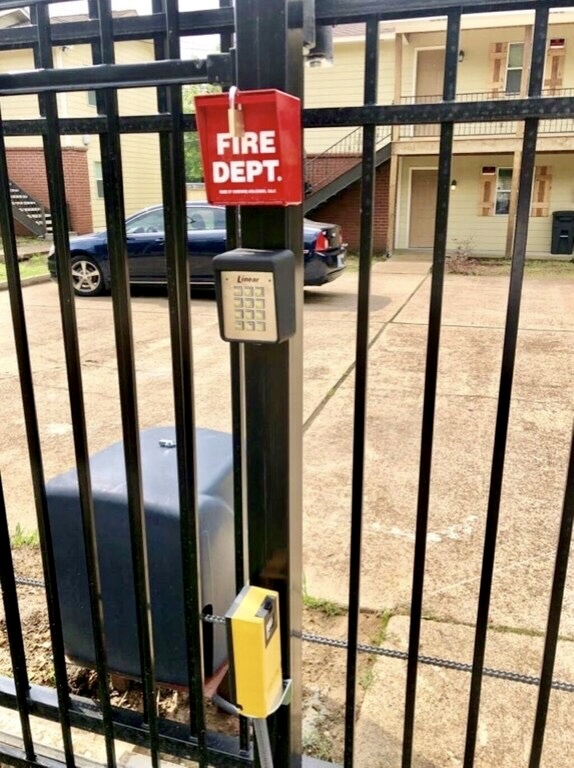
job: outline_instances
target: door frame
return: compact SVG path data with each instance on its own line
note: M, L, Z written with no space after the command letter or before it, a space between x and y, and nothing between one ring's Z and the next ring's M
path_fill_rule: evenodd
M412 195L412 177L413 171L428 170L436 171L438 177L438 165L434 166L430 166L413 166L409 168L407 200L406 235L406 249L410 249L410 229L412 210L411 211Z

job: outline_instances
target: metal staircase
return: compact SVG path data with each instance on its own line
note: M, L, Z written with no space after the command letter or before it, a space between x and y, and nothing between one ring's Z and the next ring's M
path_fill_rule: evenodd
M34 198L17 185L17 184L10 180L9 184L10 188L10 195L14 219L35 235L44 238L52 235L52 223L50 211Z
M362 177L362 128L359 127L328 148L325 152L312 158L305 163L305 178L311 182L312 189L305 199L303 205L305 215ZM385 126L378 126L376 136L376 167L390 159L391 153L391 131ZM340 162L336 168L329 162L332 158L339 158Z

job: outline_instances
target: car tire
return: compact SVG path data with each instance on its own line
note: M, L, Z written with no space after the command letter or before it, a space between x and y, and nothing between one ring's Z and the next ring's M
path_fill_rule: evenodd
M94 259L89 256L81 254L73 257L71 262L71 266L73 287L75 294L79 296L97 296L102 294L105 289L104 279L103 274L101 269Z

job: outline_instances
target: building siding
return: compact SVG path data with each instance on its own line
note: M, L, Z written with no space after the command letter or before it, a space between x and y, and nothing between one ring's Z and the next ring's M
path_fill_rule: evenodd
M132 134L121 137L125 206L127 215L161 201L161 169L158 136L149 134ZM101 161L98 136L62 136L61 141L64 158L68 149L81 151L82 165L81 182L76 182L74 174L66 174L66 198L73 213L72 224L75 231L85 231L86 222L90 219L89 230L105 228L104 200L99 199L95 174L95 163ZM154 88L121 89L118 94L119 113L125 116L134 115L157 114L157 100ZM40 118L38 98L34 96L0 97L0 104L3 120ZM97 116L97 109L89 104L87 91L62 93L57 95L58 113L61 118ZM75 45L64 48L54 48L54 63L57 68L85 67L92 63L91 47L86 45ZM154 59L153 45L147 41L116 42L115 53L117 63L135 63ZM0 51L0 72L24 71L35 68L31 50ZM40 136L26 137L6 137L7 148L17 148L31 153L30 167L37 168L38 162L33 150L41 151L42 141ZM43 170L40 180L33 179L33 173L14 179L26 192L48 204L47 197L44 193L45 175ZM91 213L82 215L79 211L91 208ZM33 189L41 189L37 196ZM86 202L86 188L89 195Z

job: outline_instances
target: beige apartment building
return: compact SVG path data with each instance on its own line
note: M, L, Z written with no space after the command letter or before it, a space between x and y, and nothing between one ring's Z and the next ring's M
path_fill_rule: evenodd
M105 221L99 136L85 135L63 135L61 141L70 229L81 234L105 227ZM38 221L38 208L49 218L49 198L41 136L7 136L6 143L14 213L20 234L31 234L34 222L27 221L33 215ZM128 134L121 137L125 206L128 215L161 200L161 179L158 134ZM157 114L157 97L153 87L119 90L119 109L122 116ZM58 93L57 103L60 119L97 116L95 92ZM40 118L39 98L34 95L0 97L0 110L4 121ZM63 69L88 66L93 62L90 45L54 46L53 53L55 67ZM117 63L135 63L154 59L153 44L149 41L116 42L115 53ZM0 50L0 73L34 70L32 50ZM29 17L24 10L10 10L0 14L0 42L2 29L29 24ZM61 23L83 20L86 16L67 16ZM135 11L119 12L132 15Z
M468 244L476 253L510 254L516 205L523 125L520 121L461 123L455 126L448 235L448 248ZM440 125L404 126L378 129L375 244L378 251L430 248L433 240ZM534 12L464 15L462 24L457 80L457 101L517 98L527 93ZM382 105L441 101L445 52L446 18L428 18L380 25L380 50L378 103ZM540 122L527 249L529 255L547 256L551 250L553 212L574 210L574 119L549 119ZM305 138L308 180L322 205L313 207L313 196L306 202L309 217L340 222L351 246L358 243L359 180L339 190L335 178L357 161L360 150L360 132L347 129L307 129ZM306 107L361 105L363 96L364 28L358 25L334 27L334 66L312 69L306 71ZM568 9L551 11L543 85L543 96L574 95L574 12ZM323 201L330 191L319 193L328 184L333 194Z

